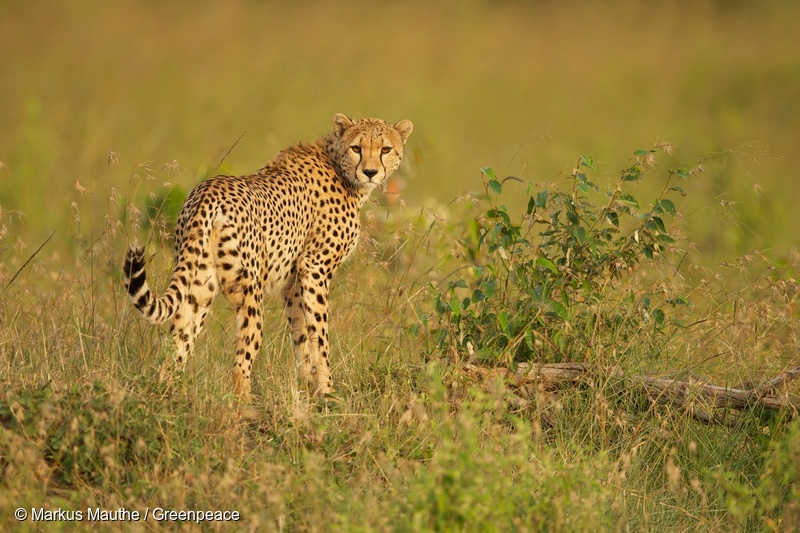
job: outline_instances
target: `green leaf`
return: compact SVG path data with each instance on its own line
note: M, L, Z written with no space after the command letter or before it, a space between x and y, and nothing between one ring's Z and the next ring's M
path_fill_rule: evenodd
M501 329L501 331L505 332L508 326L509 318L508 313L504 311L503 311L499 313L498 312L497 319Z
M548 303L552 312L560 318L565 321L568 319L568 315L566 307L562 303L555 300L548 301Z
M584 244L586 240L586 229L580 226L578 226L573 229L573 235L576 241L580 244Z
M666 233L666 229L662 219L659 217L653 216L646 226L652 229L656 229L662 233ZM655 224L655 228L650 226L651 223Z
M622 180L625 181L638 181L642 175L638 172L627 172L623 175Z
M587 192L589 188L599 192L599 187L594 183L590 181L584 173L578 173L576 176L577 181L579 182L578 189L583 192Z
M595 239L591 237L591 233L587 238L587 242L589 247L594 254L599 254L599 249L597 243Z
M557 331L553 337L553 341L558 347L560 351L564 351L567 346L567 340L561 331Z
M628 194L622 194L617 198L622 202L627 203L637 208L639 207L639 204L637 200L632 196Z
M455 288L467 288L467 284L466 283L463 279L460 279L456 281L452 281L448 283L448 290L451 290Z
M498 194L502 192L502 184L498 181L495 179L490 179L488 183L489 187L493 192L498 193Z
M525 331L524 338L525 343L527 348L532 351L535 349L535 341L533 337L532 331L533 330L529 329Z
M507 227L512 225L510 218L506 211L501 208L496 209L490 209L486 214L490 217L498 219L502 219L504 225Z
M635 152L634 150L634 155L638 157L640 156L644 156L654 151L652 150L636 150Z
M547 203L548 197L548 192L547 190L543 190L537 194L535 202L537 207L541 208L545 208Z
M479 289L475 289L472 294L471 298L472 302L480 302L486 299L486 294L482 291Z
M663 211L668 213L675 216L676 211L674 203L668 199L663 199L659 201L659 205Z
M549 270L555 274L558 274L558 270L556 266L548 259L544 257L538 257L536 260L536 265L540 266Z
M619 218L618 214L614 211L609 211L606 215L606 219L612 224L617 227L619 226Z
M490 180L497 180L496 176L492 168L490 167L484 167L480 169L483 174L487 176Z
M487 298L492 298L496 291L496 279L490 279L483 282L481 286Z
M688 179L690 172L689 170L683 167L681 167L676 170L672 170L671 172L676 175L683 179Z
M450 309L456 317L460 316L461 310L460 304L458 300L454 298L449 302Z
M579 159L580 161L580 165L585 166L589 168L593 168L593 161L591 157L585 155L581 155Z
M572 225L578 225L579 223L579 219L575 211L571 209L569 210L568 210L566 214L569 221Z

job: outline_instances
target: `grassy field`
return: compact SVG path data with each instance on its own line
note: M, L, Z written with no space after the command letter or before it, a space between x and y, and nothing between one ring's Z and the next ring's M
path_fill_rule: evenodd
M83 512L89 509L238 511L239 523L170 521L167 527L188 530L372 531L485 530L556 531L791 531L800 529L800 431L793 411L715 409L692 395L682 406L646 398L618 374L656 374L729 386L764 381L798 365L800 318L795 209L800 197L790 165L800 140L800 51L795 42L800 10L793 2L690 2L656 6L641 2L410 2L381 6L366 2L227 3L49 2L0 2L0 317L0 525L17 530L86 530L87 522L18 522L15 509ZM170 384L159 382L159 370L172 353L169 335L139 320L120 285L121 258L133 238L149 242L153 284L163 287L172 263L170 232L177 204L154 208L165 196L178 201L199 180L215 173L250 173L288 144L326 132L334 113L412 120L416 126L390 196L376 196L363 215L368 236L333 281L331 342L339 405L319 406L300 385L278 300L268 301L264 349L254 363L255 412L243 411L231 393L233 314L219 301L186 373ZM575 385L547 387L523 383L501 372L527 362L581 362L592 368L591 377ZM153 516L130 526L146 531L160 529ZM797 400L796 383L776 391ZM120 522L102 522L99 530L122 530Z

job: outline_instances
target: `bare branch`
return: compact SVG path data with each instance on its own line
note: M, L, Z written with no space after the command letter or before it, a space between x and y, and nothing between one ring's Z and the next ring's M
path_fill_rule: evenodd
M705 423L726 424L724 419L706 411L710 408L729 408L741 410L756 405L766 409L777 410L789 409L791 417L796 417L800 409L800 401L786 394L776 394L777 389L800 376L800 367L793 368L753 388L734 388L724 387L697 380L680 380L647 375L626 375L618 366L607 369L596 369L581 363L520 363L515 373L505 368L486 368L471 364L465 365L465 369L484 378L488 376L502 377L514 385L524 387L534 383L541 387L551 387L561 384L573 384L602 376L611 377L623 380L629 385L646 393L651 400L671 403L677 406L686 408L690 415ZM694 400L700 400L703 408L693 405Z

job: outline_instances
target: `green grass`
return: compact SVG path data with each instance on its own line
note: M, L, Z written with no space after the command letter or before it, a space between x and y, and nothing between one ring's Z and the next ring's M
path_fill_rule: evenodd
M627 389L609 370L617 366L631 373L677 372L727 385L765 380L797 364L799 321L794 211L800 192L791 177L791 158L800 138L800 55L794 42L798 8L789 2L649 6L641 3L406 3L394 6L308 2L295 5L102 2L54 4L0 2L0 90L5 102L0 112L0 373L0 525L24 531L48 528L13 518L14 509L236 510L242 517L237 529L300 531L494 531L792 531L800 526L799 428L787 413L725 412L736 425L704 425L674 406L651 402ZM365 239L333 280L331 336L333 375L342 403L320 406L301 388L278 299L267 301L264 348L254 363L254 416L231 395L233 318L223 301L217 302L187 372L171 383L159 383L160 368L173 354L168 333L141 321L121 288L120 265L128 241L145 240L155 256L148 268L154 287L163 287L170 268L173 208L157 206L215 172L246 173L260 166L282 147L327 130L334 112L414 120L415 130L398 178L402 202L377 198L364 210ZM580 153L594 157L593 181L612 188L635 151L661 140L673 141L679 150L630 189L645 212L658 196L665 170L702 165L675 200L675 254L628 277L593 279L591 308L575 297L564 324L550 301L531 351L541 360L579 360L594 364L599 373L580 385L543 390L469 372L466 342L456 334L443 344L436 331L452 325L435 298L459 278L471 290L486 282L470 269L501 257L469 242L477 228L491 227L487 210L504 201L514 225L526 206L525 184L507 181L501 199L485 196L480 167L535 182L533 191L567 191ZM692 306L665 307L660 330L635 302L662 302L674 292L687 297ZM508 300L502 332L529 310ZM231 529L225 524L171 523L178 530ZM503 350L482 362L486 368L515 363ZM610 321L589 331L586 309ZM585 294L559 269L570 298ZM53 528L86 530L87 524L60 523ZM546 344L560 330L567 343ZM530 253L543 243L532 231ZM497 319L490 306L481 318Z
M372 205L364 218L370 236L337 275L332 298L333 373L343 400L335 406L320 405L300 386L282 313L276 301L267 303L266 344L254 366L255 410L243 410L231 393L232 315L222 302L215 306L194 358L183 375L162 384L158 373L173 351L166 332L144 323L128 303L121 286L115 220L63 269L61 257L38 257L12 283L6 275L0 309L3 390L0 394L1 522L15 528L14 509L147 509L239 511L243 527L285 530L493 530L560 531L791 530L796 524L798 426L790 415L751 410L725 413L734 426L704 425L690 417L692 409L709 409L698 401L684 409L649 402L604 370L618 365L630 372L675 370L733 385L747 379L766 379L790 366L797 351L797 285L779 268L733 280L689 267L680 288L695 305L667 312L684 326L657 328L620 296L634 290L635 303L662 283L640 256L642 274L594 289L598 317L632 315L621 324L596 327L588 346L579 342L585 303L571 302L568 323L533 325L537 340L560 330L567 339L558 358L595 363L600 373L581 385L552 389L520 388L499 378L479 378L462 365L468 355L457 339L439 346L437 328L451 320L433 302L446 283L471 263L456 240L467 237L470 220L491 221L481 212L497 208L496 200L478 195L473 202L453 207L453 221L444 221L418 209ZM171 252L158 244L160 228L148 229L156 255L149 270L156 284L169 273ZM480 249L477 262L490 266L504 254ZM185 521L172 526L194 530L198 525ZM8 250L19 261L30 252ZM593 208L580 204L581 218ZM488 368L506 359L486 360Z

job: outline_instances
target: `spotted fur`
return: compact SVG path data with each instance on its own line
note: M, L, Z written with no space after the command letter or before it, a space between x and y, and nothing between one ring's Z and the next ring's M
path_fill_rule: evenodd
M171 320L170 330L177 345L176 364L181 369L191 355L213 299L221 291L236 312L237 338L233 375L234 391L249 400L252 361L262 345L262 300L266 293L281 291L301 372L316 394L328 394L334 390L330 372L330 349L328 337L328 305L329 285L334 271L354 249L360 232L359 211L374 188L381 186L400 164L404 146L414 126L408 119L392 125L378 119L352 120L338 113L334 118L334 131L314 142L298 144L282 151L253 176L219 176L201 182L190 192L180 212L175 231L176 262L167 290L158 298L151 292L146 279L144 249L136 244L130 247L124 262L125 285L133 305L151 322L158 324Z

